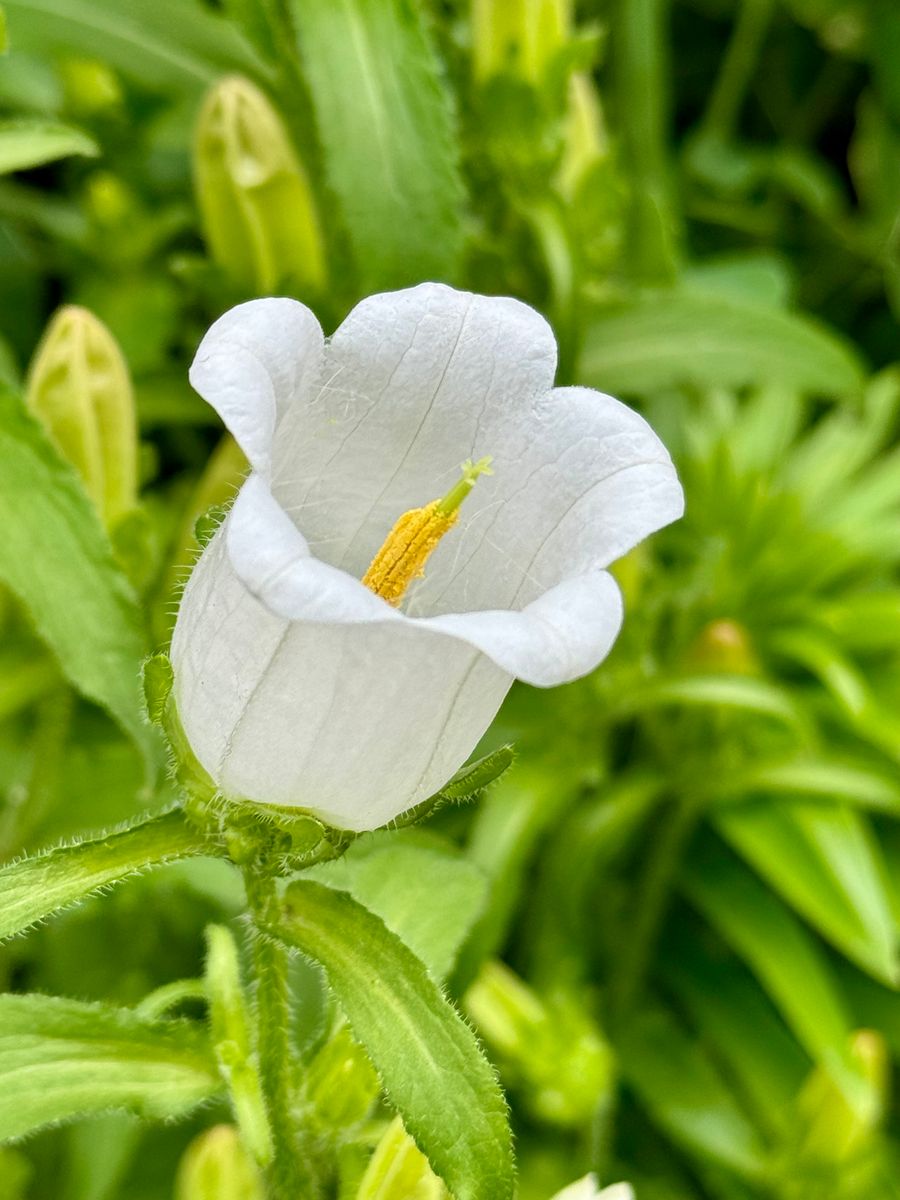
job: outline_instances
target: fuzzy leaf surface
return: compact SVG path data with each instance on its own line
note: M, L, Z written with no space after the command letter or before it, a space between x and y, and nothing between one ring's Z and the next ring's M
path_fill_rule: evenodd
M463 856L442 847L412 842L394 834L385 834L356 842L342 858L314 867L306 876L348 893L384 921L418 956L436 979L444 979L453 967L461 945L482 912L487 896L487 876Z
M304 879L288 887L286 908L278 928L271 931L322 965L357 1039L364 1045L407 1129L457 1200L507 1200L513 1193L512 1151L505 1104L496 1076L482 1054L471 1030L443 995L418 958L383 922L347 894Z
M152 752L151 732L143 718L139 668L145 651L141 616L135 596L115 560L98 515L73 470L62 460L16 394L0 387L0 520L4 533L0 547L0 581L10 588L26 607L40 636L55 654L66 677L83 695L101 705L149 756Z
M18 1138L51 1124L112 1109L122 1109L150 1119L171 1119L185 1114L222 1090L213 1054L202 1032L183 1022L148 1022L126 1009L117 1009L45 995L0 995L0 1141Z
M300 52L315 111L327 175L351 239L364 290L399 287L421 279L452 279L462 234L461 206L463 191L457 164L458 152L449 96L418 7L408 0L293 0L292 11L298 32Z
M145 868L208 852L207 844L177 810L93 841L53 849L33 857L20 859L0 869L0 939L11 937L70 905Z

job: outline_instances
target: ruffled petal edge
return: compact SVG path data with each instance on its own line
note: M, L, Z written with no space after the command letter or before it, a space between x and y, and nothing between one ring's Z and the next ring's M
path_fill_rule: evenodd
M265 479L255 473L246 481L227 520L226 545L233 568L244 586L274 614L291 621L327 624L401 622L424 633L448 636L472 645L508 673L535 686L548 687L567 682L593 670L609 652L622 625L622 599L615 581L606 571L598 570L561 582L520 611L491 610L412 619L391 607L354 577L313 557L305 540L273 496Z

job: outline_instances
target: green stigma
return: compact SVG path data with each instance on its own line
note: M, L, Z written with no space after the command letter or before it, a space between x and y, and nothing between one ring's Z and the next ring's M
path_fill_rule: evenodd
M461 465L461 477L453 487L438 501L437 511L445 515L449 515L457 510L473 488L479 476L493 474L491 467L492 456L484 456L476 462L468 460Z

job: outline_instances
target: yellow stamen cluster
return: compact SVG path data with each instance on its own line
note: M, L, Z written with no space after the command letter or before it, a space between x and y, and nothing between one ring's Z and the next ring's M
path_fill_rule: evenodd
M373 560L362 580L365 585L392 605L399 604L412 581L422 576L428 559L444 536L457 522L460 506L481 474L490 474L490 458L483 458L476 463L468 462L462 465L462 477L444 497L432 501L423 507L410 510L400 516Z

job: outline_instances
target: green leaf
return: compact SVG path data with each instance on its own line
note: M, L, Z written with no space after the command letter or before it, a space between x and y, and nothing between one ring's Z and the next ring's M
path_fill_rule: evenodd
M29 169L71 155L97 156L100 149L91 137L74 127L40 117L21 117L0 120L0 174Z
M900 817L900 785L895 778L866 764L824 756L804 757L763 765L732 778L725 785L729 794L745 796L751 793L767 792L787 796L820 798L826 803L841 800L862 808Z
M438 795L452 801L462 801L469 800L504 775L512 765L515 755L514 746L507 744L461 768L441 790Z
M613 705L616 716L627 716L660 707L674 706L689 708L719 707L770 717L786 725L794 727L804 737L807 733L808 719L786 690L765 680L742 675L706 674L677 676L673 678L661 677L635 689Z
M704 259L685 268L683 280L686 289L692 293L718 296L780 309L788 306L792 290L792 282L789 264L779 255L767 250L728 254Z
M694 1153L723 1164L747 1177L760 1176L765 1164L765 1151L760 1137L708 1057L662 1009L645 1012L629 1023L616 1045L623 1077L640 1098L659 1126L675 1140Z
M115 1108L133 1112L145 1118L169 1119L181 1116L222 1091L214 1058L203 1033L182 1022L145 1022L133 1012L47 996L7 994L0 996L0 1140L16 1139L50 1124Z
M512 1151L504 1101L495 1074L482 1055L473 1033L444 997L422 963L386 925L346 893L335 891L318 883L302 880L287 888L287 906L278 927L270 931L322 965L358 1040L364 1045L406 1127L457 1200L504 1200L513 1194Z
M896 983L898 971L896 940L890 900L885 883L885 869L871 831L864 817L843 805L817 805L761 800L718 810L714 818L717 829L733 847L828 939L866 970L885 982Z
M139 670L144 653L142 619L136 599L116 563L96 511L71 467L60 458L41 428L27 413L15 394L0 388L0 526L4 530L0 551L0 580L18 596L31 616L39 634L55 654L66 677L85 696L103 706L150 758L153 745L150 728L144 722Z
M206 87L227 70L258 76L266 74L264 66L233 26L190 0L130 0L126 5L117 0L5 0L11 33L18 50L45 56L49 53L98 59L157 91L172 89L196 91Z
M380 917L422 960L436 979L444 979L453 967L461 945L483 909L487 892L487 879L483 872L455 851L399 840L398 835L388 833L358 840L341 859L314 867L305 876L351 894L358 902Z
M840 642L845 650L872 651L882 651L900 646L900 588L886 588L876 591L857 593L836 597L820 615L829 629Z
M305 74L310 89L324 155L326 175L347 227L364 291L392 288L427 279L452 279L460 247L462 190L449 95L417 5L408 0L291 0Z
M0 939L12 936L59 911L150 866L207 853L211 850L200 833L189 824L179 809L88 842L56 848L31 858L20 859L0 869Z
M863 368L854 350L836 335L803 316L725 298L675 292L654 294L600 311L588 321L578 375L583 382L614 393L645 395L681 385L705 387L737 387L775 383L810 393L839 397L856 394L863 385Z
M715 1048L717 1058L727 1064L730 1074L739 1084L761 1126L770 1132L784 1133L791 1120L791 1106L809 1070L809 1060L754 979L738 961L704 953L699 939L686 932L677 932L661 964L666 987L671 988L709 1044Z
M848 1050L852 1031L844 1002L820 949L797 919L751 872L713 843L710 837L692 855L681 877L681 888L691 902L752 969L810 1056L820 1062L854 1109L863 1112L871 1100L871 1091Z
M4 8L0 5L0 55L7 54L9 47L6 13Z
M441 790L405 812L392 823L394 829L416 824L428 816L449 804L468 802L504 775L513 764L515 753L513 744L506 744L471 763L465 765L457 771Z

